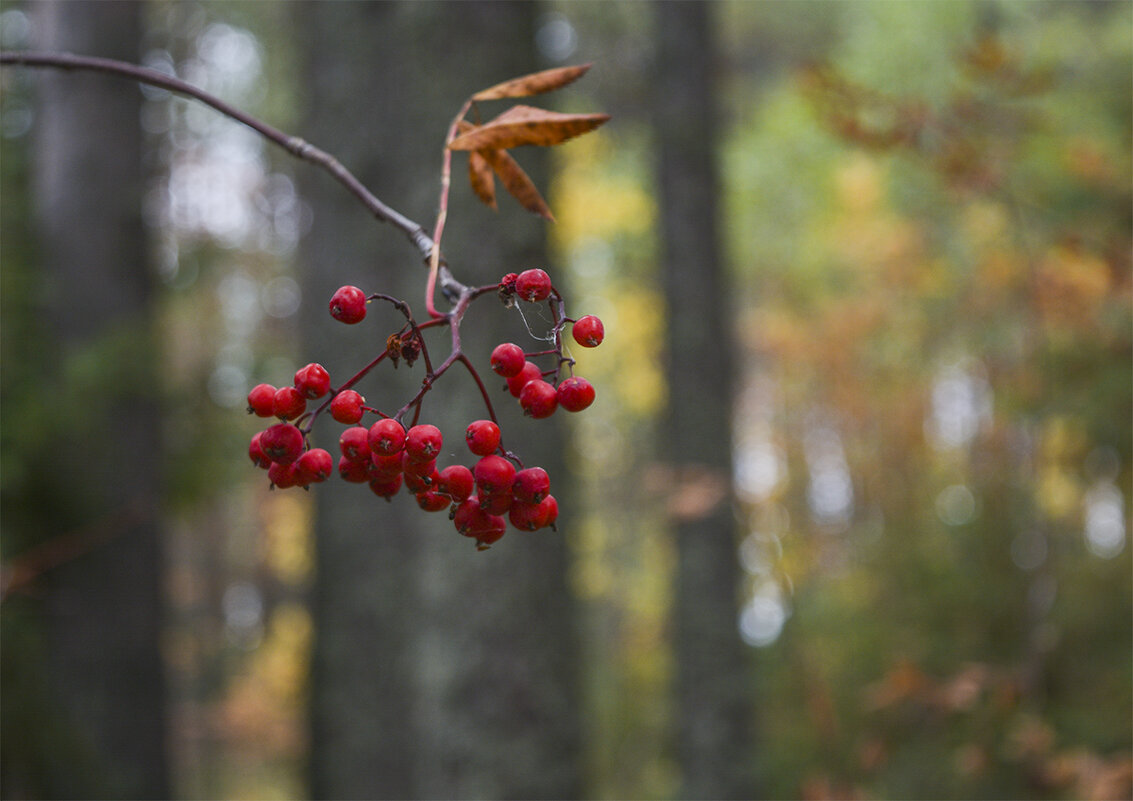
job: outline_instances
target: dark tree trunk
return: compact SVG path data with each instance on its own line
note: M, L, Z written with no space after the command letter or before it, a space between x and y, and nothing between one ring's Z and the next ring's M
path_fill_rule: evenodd
M5 654L4 793L74 798L160 798L169 795L165 754L164 682L159 650L162 569L156 517L160 450L146 232L140 214L144 179L139 118L141 95L135 85L95 75L45 73L35 76L37 117L30 144L33 224L37 242L42 330L27 347L39 350L40 412L54 416L40 443L42 453L29 452L5 523L21 529L32 580L11 602L23 622L18 639L4 642L22 650ZM143 8L138 2L32 4L37 47L137 61ZM43 674L32 677L26 672L41 657Z
M664 283L669 315L667 319L670 397L665 424L667 449L675 461L675 480L679 483L703 482L707 496L722 488L724 500L675 519L678 554L675 618L677 675L678 753L683 779L682 798L740 798L752 796L750 674L737 627L738 572L733 514L730 506L732 369L731 308L717 225L719 211L717 174L711 3L667 2L655 4L658 48L655 81Z
M387 504L361 486L330 482L318 488L316 628L312 698L311 784L315 797L577 797L580 793L575 641L563 536L547 530L526 536L513 531L484 554L456 533L446 514L424 514L406 494ZM533 57L534 6L526 3L316 3L299 9L305 44L309 121L304 135L339 158L385 201L431 230L436 212L444 132L463 99L474 90L539 67ZM394 313L375 304L365 322L349 329L329 322L325 301L339 284L350 283L405 298L422 318L425 268L402 234L370 218L359 204L324 176L300 172L304 196L313 208L313 227L303 243L310 356L326 360L337 382L374 356L399 324ZM495 282L506 272L544 264L544 223L503 199L498 214L479 206L466 187L464 157L457 156L444 249L458 279L473 285ZM485 297L474 304L464 324L465 351L478 363L504 417L505 441L525 458L564 481L556 421L528 421L515 414L515 400L496 391L502 382L487 370L488 353L497 342L526 336L518 317ZM424 404L422 421L439 425L447 440L439 465L474 461L461 441L468 422L487 415L474 384L458 367L441 379ZM420 362L411 370L382 368L358 387L370 404L392 413L411 395L424 369ZM521 157L535 179L543 180L536 153ZM440 360L447 352L447 334L429 340ZM338 425L314 433L337 437Z

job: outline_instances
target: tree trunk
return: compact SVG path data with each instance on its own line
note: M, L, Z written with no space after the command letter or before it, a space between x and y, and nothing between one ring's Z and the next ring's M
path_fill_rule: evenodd
M485 553L457 534L446 514L426 514L404 492L387 505L362 486L330 482L319 487L315 648L312 696L311 784L315 797L576 797L580 795L575 641L563 536L552 532L510 533ZM386 202L431 230L436 212L444 132L462 100L475 90L538 67L533 58L534 5L523 3L318 3L299 8L304 35L310 123L303 135L338 157ZM348 328L329 321L325 300L345 282L402 297L422 319L425 268L402 234L370 217L355 200L324 176L300 172L304 196L313 207L313 226L303 245L311 358L324 359L337 383L376 355L400 324L395 313L374 303L364 323ZM481 207L466 187L464 157L457 155L444 249L458 279L470 285L493 283L506 273L544 263L544 223L502 200L498 214ZM523 421L486 363L493 344L526 335L517 316L485 297L472 305L463 328L465 350L479 367L502 416L506 443L562 481L561 439L554 421ZM439 425L447 441L438 465L474 462L461 440L469 421L487 416L475 385L458 366L440 380L425 400L421 421ZM412 369L382 366L358 387L369 403L390 414L411 396L424 371L420 360ZM447 333L428 339L437 362L448 353ZM314 432L331 440L341 427L332 424Z
M25 346L38 352L39 413L52 421L28 455L5 506L6 540L20 539L30 581L5 606L6 624L20 616L17 640L6 625L4 663L4 795L82 798L158 798L167 796L163 671L159 651L162 567L156 518L160 449L147 242L140 211L144 180L139 119L141 96L136 86L95 75L45 73L35 76L37 117L30 143L33 224L37 239L41 331ZM134 2L70 3L41 2L30 6L39 47L137 61L143 6ZM35 437L35 417L23 419L25 437ZM30 676L36 659L42 659L42 673Z
M730 300L717 228L718 203L711 5L691 2L656 3L658 54L655 75L655 105L663 248L664 287L668 306L668 372L671 390L665 425L665 438L679 489L711 498L721 490L724 501L686 504L674 522L678 552L675 621L677 670L678 753L682 774L682 798L740 798L752 796L751 679L737 626L739 580L731 496L732 337Z

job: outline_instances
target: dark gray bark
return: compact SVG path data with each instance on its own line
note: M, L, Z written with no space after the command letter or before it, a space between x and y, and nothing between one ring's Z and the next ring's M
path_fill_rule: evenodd
M356 485L329 482L318 488L318 577L315 599L316 641L311 705L313 794L317 797L576 797L580 795L576 650L563 535L545 531L527 535L512 531L484 554L458 535L445 514L425 514L404 494L388 504ZM309 123L303 135L338 157L387 203L432 230L437 203L444 132L463 99L477 89L540 67L533 59L533 5L524 3L318 3L298 9L305 46ZM304 196L313 208L313 226L303 245L310 356L324 361L337 382L377 354L399 323L394 312L373 304L367 321L350 329L329 323L325 299L345 282L404 298L423 320L424 268L402 234L370 218L358 203L324 176L299 171ZM458 279L470 285L493 283L506 272L544 264L544 224L502 197L499 214L479 206L467 188L465 158L457 155L444 249ZM490 348L501 340L525 337L519 318L488 297L474 303L463 327L465 350L479 366L502 415L506 444L564 481L556 421L523 421L487 364ZM422 421L439 425L447 439L439 465L474 462L461 440L468 422L486 415L473 381L458 367L441 379L424 404ZM371 404L391 413L410 397L423 372L420 361L412 370L382 368L358 387ZM439 361L448 352L447 333L429 339ZM337 437L338 425L316 428L316 437Z
M676 482L697 474L730 487L733 348L729 323L732 312L718 230L719 216L711 3L667 2L654 5L658 46L655 80L655 114L661 213L664 285L667 302L669 404L664 424L666 446L675 464ZM674 521L678 551L675 607L678 743L684 798L740 798L752 796L751 681L743 646L737 631L738 572L734 520L727 500L702 513Z
M44 674L37 678L43 709L23 722L35 728L22 734L5 725L5 753L14 747L22 762L16 766L5 758L5 792L69 798L159 798L169 795L165 753L164 680L159 651L162 567L156 515L159 491L159 433L146 235L140 205L144 181L139 113L142 98L135 85L98 76L45 73L36 77L36 124L31 136L33 210L44 326L34 347L43 349L40 380L46 403L64 402L52 430L41 444L44 454L57 454L48 473L39 472L41 455L30 454L15 524L35 529L42 569L28 589L36 604L20 598L27 626L17 643L23 660L43 659ZM136 2L32 4L37 48L94 53L136 62L144 7ZM6 673L5 705L24 701L6 686L29 662Z

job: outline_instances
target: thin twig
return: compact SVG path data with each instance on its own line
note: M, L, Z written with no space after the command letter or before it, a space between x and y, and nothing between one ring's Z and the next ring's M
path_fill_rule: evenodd
M208 92L171 75L153 69L111 59L54 52L0 51L0 65L94 71L123 77L192 98L249 127L297 158L323 168L348 189L379 220L390 224L403 232L428 264L434 260L442 267L444 262L432 239L421 226L385 204L371 192L333 156L299 137L290 135L234 107ZM446 285L456 284L450 275L445 275Z

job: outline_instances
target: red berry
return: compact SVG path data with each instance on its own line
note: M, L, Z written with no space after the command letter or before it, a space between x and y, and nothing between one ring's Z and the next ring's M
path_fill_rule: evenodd
M473 496L458 504L453 511L452 518L457 531L464 536L475 537L480 531L485 531L492 527L491 515L481 509L478 498Z
M270 384L262 383L252 388L248 395L248 411L260 417L274 417L274 397L277 389Z
M494 453L500 445L500 430L497 424L490 420L477 420L470 424L466 431L466 442L473 455L484 456Z
M302 453L304 441L302 434L296 426L286 423L280 423L270 427L261 433L260 440L260 445L265 455L275 463L288 464L298 459Z
M330 476L334 469L334 463L330 453L323 448L314 448L301 455L296 463L302 476L308 479L305 483L316 483L324 481Z
M400 490L403 480L401 474L395 477L387 480L370 479L369 484L370 488L375 494L388 500Z
M506 521L501 517L493 515L489 515L491 526L487 529L480 532L476 537L476 544L477 550L486 550L503 536L506 531Z
M587 315L578 319L572 326L572 336L579 345L590 348L598 346L604 340L604 327L602 322L597 316Z
M358 423L362 419L363 411L364 397L354 390L347 389L337 393L331 401L330 408L332 417L338 422L350 425Z
M577 377L570 377L561 382L557 391L558 403L569 412L578 412L584 410L592 404L595 398L595 391L590 382L583 378Z
M403 453L387 454L371 452L369 469L371 477L378 477L386 479L390 479L402 472L403 466Z
M426 462L434 459L441 450L443 445L443 438L439 429L435 426L428 424L420 424L410 428L406 434L404 447L408 460L415 462Z
M273 399L273 414L285 420L291 420L301 415L306 410L306 401L302 394L292 386L278 388Z
M323 366L317 363L311 363L298 370L294 377L294 387L307 399L319 399L328 393L330 388L330 379L329 374Z
M370 479L369 466L366 462L349 460L346 456L341 456L337 466L340 477L346 481L354 483L364 483Z
M442 511L450 507L452 500L447 496L433 491L417 492L415 496L420 508L425 511L432 512Z
M489 494L481 493L479 496L480 505L482 509L490 514L497 515L506 515L513 504L513 499L510 493L496 494Z
M366 428L359 426L354 426L344 430L340 436L339 442L341 452L347 459L357 462L364 462L370 451L368 440L368 432Z
M517 375L523 369L525 362L525 354L521 347L513 343L502 343L493 350L490 359L491 369L500 376L510 378Z
M540 503L529 503L517 502L513 504L509 512L509 521L516 528L520 530L533 531L551 524L557 515L557 503L553 497L548 495Z
M516 279L518 278L518 274L511 272L505 274L500 281L498 287L501 292L514 292Z
M263 450L261 444L261 440L263 432L257 432L251 439L249 446L249 455L255 466L266 469L270 467L272 461Z
M385 418L374 423L369 430L369 448L376 453L393 454L402 452L406 439L406 432L401 423L391 418Z
M526 361L518 374L507 379L508 388L510 392L514 397L518 398L524 386L529 382L533 380L538 380L542 378L542 373L539 367L532 362Z
M541 301L550 296L552 286L550 278L545 271L536 268L523 271L517 276L515 284L516 292L522 299L533 302Z
M457 531L463 535L477 540L477 548L481 549L497 541L502 537L506 529L506 521L501 517L490 514L481 509L477 498L472 497L458 505L453 513L453 521Z
M343 323L352 324L360 322L366 315L366 295L362 290L354 286L347 285L339 288L332 297L329 304L330 315Z
M558 398L555 388L548 382L541 380L534 380L527 383L523 388L519 397L520 404L527 415L537 419L546 418L553 414L558 405Z
M509 493L515 476L515 468L509 460L497 455L489 455L480 459L475 466L473 471L478 492L487 495Z
M283 489L289 488L300 484L300 471L296 463L292 463L284 464L276 462L271 465L268 471L268 475L271 482L276 488Z
M548 494L550 486L550 480L546 471L540 467L532 467L518 471L514 478L511 491L515 499L523 503L538 504Z
M407 471L402 474L406 486L412 493L417 493L429 491L435 491L439 477L435 469L435 464L430 463L430 469L421 473L416 473L411 471Z
M547 509L547 519L545 525L553 527L557 519L559 511L557 501L553 495L547 495L540 504Z
M451 465L440 471L438 478L438 491L445 493L456 502L464 501L471 495L474 488L474 475L470 469L462 465Z

